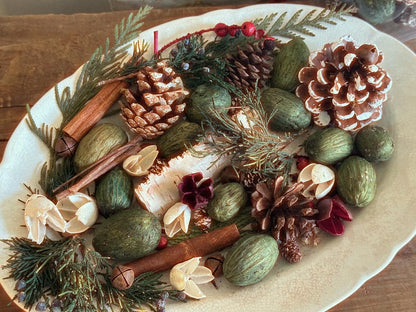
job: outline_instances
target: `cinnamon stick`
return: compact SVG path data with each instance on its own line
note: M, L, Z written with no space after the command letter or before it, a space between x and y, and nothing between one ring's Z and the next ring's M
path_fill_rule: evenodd
M111 83L105 84L102 88L68 123L62 130L63 133L61 138L56 141L54 148L58 156L66 157L73 155L78 144L85 135L104 115L108 110L116 101L119 97L122 89L127 87L128 83L124 81L118 80Z
M76 141L79 142L84 135L99 121L120 96L120 91L128 86L127 82L123 81L116 81L104 85L100 91L89 101L63 129L63 133L64 133L72 138Z
M232 245L239 239L240 235L236 225L233 224L184 241L175 245L171 246L149 255L123 265L116 266L113 270L111 278L113 286L119 289L126 289L130 287L134 281L134 278L145 272L161 272L170 269L175 265L195 257L201 257L223 249Z
M67 189L61 192L56 195L56 199L59 200L68 196L78 191L109 171L128 157L137 153L142 149L140 142L142 137L138 137L133 139L124 145L118 148L109 154L105 156L86 169L92 169L87 173L77 182L73 185ZM60 186L56 189L58 189L62 186Z

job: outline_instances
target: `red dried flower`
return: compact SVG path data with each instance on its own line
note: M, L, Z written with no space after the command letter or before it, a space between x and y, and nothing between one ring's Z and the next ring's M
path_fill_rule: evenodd
M350 211L346 207L342 200L338 196L334 196L334 197L321 200L318 204L317 207L320 213L317 221L316 222L319 228L333 235L342 235L344 232L344 225L341 220L352 221L353 217Z
M182 178L182 182L178 186L178 190L179 188L181 202L188 205L192 209L196 209L201 207L207 204L209 200L213 197L213 180L210 178L202 180L204 175L200 172L191 174L186 175Z

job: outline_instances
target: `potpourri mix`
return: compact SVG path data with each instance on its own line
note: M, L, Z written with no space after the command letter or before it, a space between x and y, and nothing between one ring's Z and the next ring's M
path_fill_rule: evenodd
M30 194L24 201L22 219L28 230L28 237L4 240L12 253L5 267L16 281L16 299L35 310L67 311L119 309L127 311L148 307L156 311L164 311L167 299L182 301L205 298L204 287L219 287L216 279L221 278L227 283L243 286L259 283L279 261L301 262L303 246L317 246L323 235L343 235L345 223L353 221L354 212L370 204L376 194L376 174L373 163L387 161L395 149L389 132L378 125L392 84L391 78L382 67L383 53L372 43L357 43L349 35L328 43L317 51L311 51L303 38L312 35L311 26L323 29L343 19L351 10L346 5L306 13L299 11L287 20L286 13L277 13L238 25L217 24L208 29L194 30L160 48L158 44L158 32L154 33L153 54L138 35L139 21L150 9L144 8L117 26L115 44L98 50L85 65L74 91L56 89L57 103L64 117L61 126L37 125L29 109L27 123L33 133L49 147L51 156L42 169L39 186L27 186ZM120 113L117 117L106 118L107 110L116 107ZM133 39L133 54L126 57L125 49ZM161 282L162 272L167 272L169 282Z

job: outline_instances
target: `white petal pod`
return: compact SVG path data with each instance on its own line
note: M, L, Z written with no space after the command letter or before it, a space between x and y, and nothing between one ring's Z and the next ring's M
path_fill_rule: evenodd
M178 264L173 267L170 272L170 282L173 287L178 290L183 290L185 294L189 297L196 299L200 299L206 297L204 293L201 291L197 285L207 283L214 279L211 270L203 266L199 266L200 261L201 257L195 257L184 262Z
M28 199L25 204L25 211L24 215L25 223L29 231L28 238L34 241L39 244L42 242L45 237L46 233L46 226L50 226L55 231L63 232L65 228L66 224L65 220L59 212L57 208L54 203L45 196L40 194L32 194Z
M98 218L99 212L95 200L91 197L83 193L79 192L68 196L58 201L57 205L58 209L67 222L65 232L72 234L76 234L84 232L91 227L95 223Z
M335 183L335 174L332 169L324 165L312 163L307 166L300 171L298 178L298 182L304 183L305 187L303 192L305 196L310 196L311 192L316 199L320 199L327 195L332 189Z
M168 210L163 217L163 221L166 234L168 237L172 237L181 230L186 233L188 231L191 215L191 211L188 205L178 202L170 208Z
M129 175L134 176L142 176L148 174L148 170L153 164L158 155L157 146L155 145L149 145L141 150L138 154L130 156L123 162L123 168Z

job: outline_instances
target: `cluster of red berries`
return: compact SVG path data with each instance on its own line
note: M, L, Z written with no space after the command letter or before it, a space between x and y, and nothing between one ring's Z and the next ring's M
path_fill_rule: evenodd
M217 36L221 37L225 37L228 34L232 36L236 36L240 33L248 37L253 36L257 39L259 39L263 37L265 33L264 30L260 29L256 29L256 26L251 22L244 22L241 26L235 25L227 25L223 23L219 23L215 25L214 30Z

